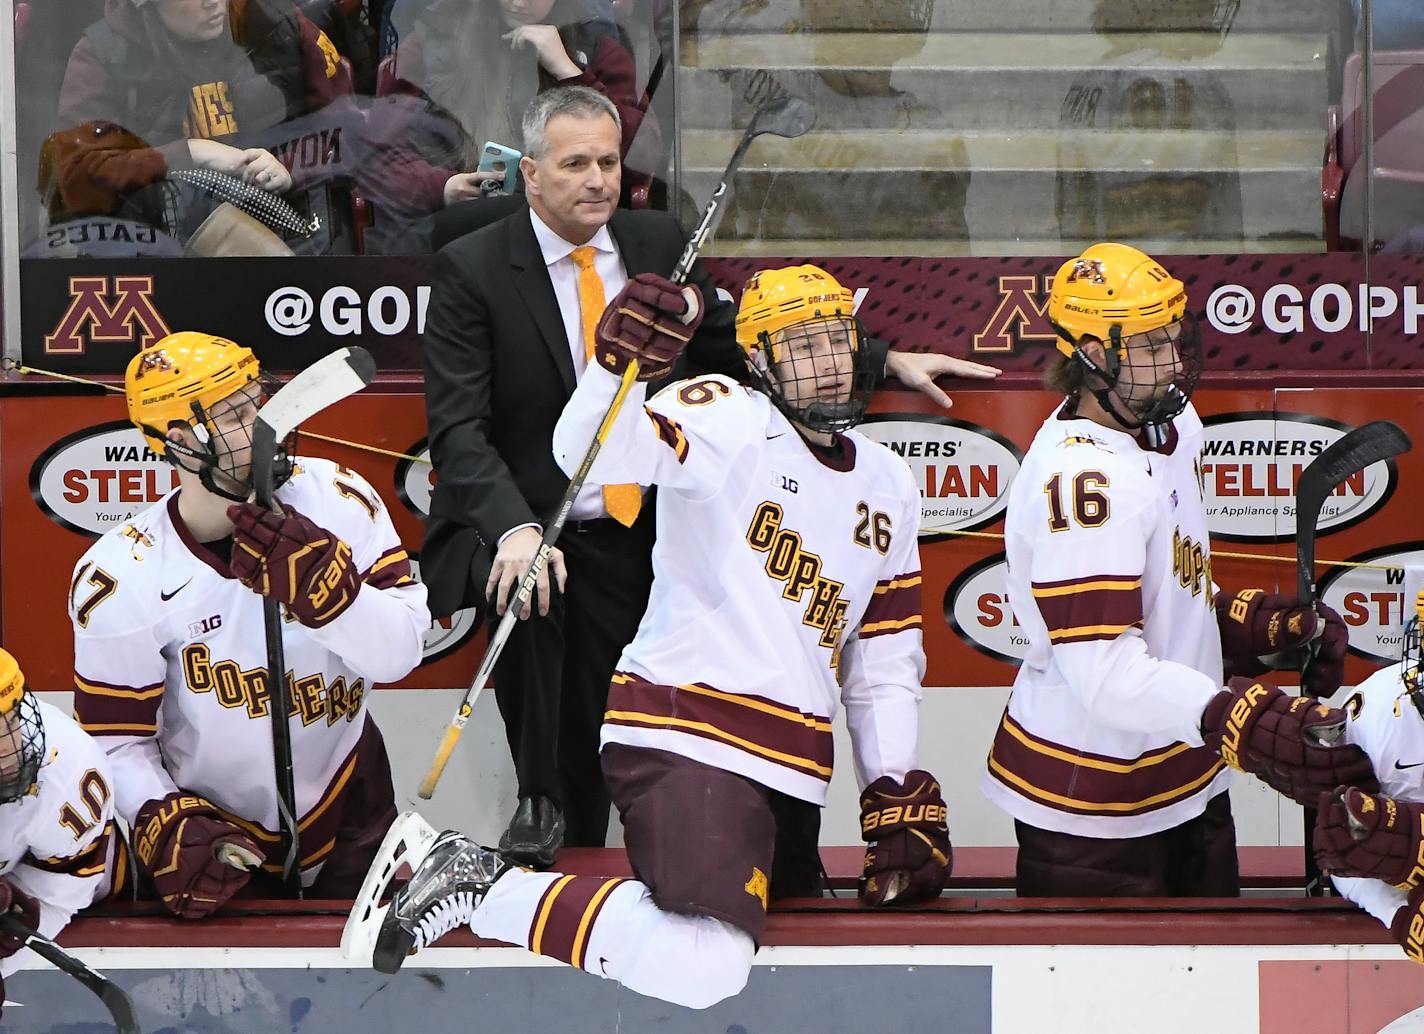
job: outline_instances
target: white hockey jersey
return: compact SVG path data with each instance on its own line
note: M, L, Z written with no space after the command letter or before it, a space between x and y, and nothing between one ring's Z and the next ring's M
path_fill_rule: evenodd
M918 546L919 496L910 471L893 452L853 431L841 436L842 453L835 461L818 456L766 397L722 376L673 383L648 401L645 385L635 384L590 473L591 482L657 484L658 534L652 557L655 578L648 609L611 685L602 740L671 751L816 804L824 804L833 761L831 724L839 701L845 705L861 784L887 773L899 779L915 766L918 704L924 667ZM554 456L566 473L575 471L620 383L618 378L592 364L554 429Z
M39 709L45 732L46 754L38 773L35 793L0 806L0 874L40 903L38 933L53 939L77 912L105 895L113 883L122 883L122 873L110 870L111 852L114 866L121 867L125 856L114 835L114 801L109 761L100 748L67 714L40 700ZM0 975L7 976L26 963L28 951L0 960Z
M75 636L75 712L83 728L99 739L112 759L119 814L131 825L141 805L180 789L206 797L266 848L270 870L280 871L281 853L267 687L262 598L229 575L223 563L193 539L178 513L179 488L128 524L107 533L78 561L71 584L69 608ZM376 683L400 679L419 663L429 621L425 587L413 578L409 562L379 495L358 475L325 459L303 458L276 498L347 542L364 583L353 605L323 628L309 629L289 617L283 623L303 880L311 883L333 844L341 810L337 803L357 761L355 751L367 717L366 696Z
M1015 818L1038 828L1097 838L1131 838L1171 828L1202 813L1209 799L1229 787L1229 770L1203 745L1198 723L1207 702L1222 686L1222 657L1214 607L1208 535L1199 468L1203 424L1190 406L1175 420L1169 442L1161 450L1148 451L1131 435L1058 411L1041 426L1010 491L1006 523L1007 595L1030 644L988 758L982 785L987 796Z
M1375 672L1357 687L1344 706L1348 718L1344 740L1358 746L1369 756L1384 795L1409 802L1424 802L1424 719L1406 694L1403 678L1404 664L1400 662ZM1332 880L1340 893L1389 927L1398 908L1407 902L1407 892L1377 879L1333 876Z

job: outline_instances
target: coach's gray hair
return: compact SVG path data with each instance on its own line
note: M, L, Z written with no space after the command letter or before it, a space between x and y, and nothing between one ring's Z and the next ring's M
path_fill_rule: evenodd
M614 104L602 93L585 86L555 87L536 95L527 107L522 118L522 130L525 155L535 159L542 158L547 150L546 124L555 116L564 115L587 119L606 114L611 117L621 136L621 120Z

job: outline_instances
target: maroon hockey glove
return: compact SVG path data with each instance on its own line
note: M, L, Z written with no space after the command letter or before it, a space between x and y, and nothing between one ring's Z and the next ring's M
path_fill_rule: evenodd
M1313 643L1314 654L1302 677L1302 690L1306 695L1328 697L1340 687L1349 632L1338 612L1322 604L1305 608L1296 596L1269 594L1260 589L1244 589L1234 595L1218 594L1215 601L1227 676L1256 676L1272 668L1298 669L1303 648Z
M952 852L947 826L947 809L937 781L926 771L912 770L901 783L886 775L869 784L861 795L861 837L869 844L859 885L860 899L867 905L876 907L892 904L907 904L939 897L952 868Z
M1424 845L1424 805L1397 800L1381 795L1368 794L1354 787L1342 787L1320 795L1313 841L1315 856L1322 870L1344 876L1375 878L1394 885L1414 887L1424 878L1424 863L1420 852Z
M695 285L688 285L696 308L689 321L683 322L689 310L689 300L682 287L655 274L641 273L631 279L606 308L596 331L596 357L600 366L621 377L631 359L640 361L638 381L657 380L667 375L701 322L705 307Z
M1390 930L1393 937L1404 949L1406 955L1414 962L1424 964L1424 886L1416 886L1409 893L1407 903L1399 909L1390 925Z
M1238 677L1207 704L1201 725L1206 746L1235 768L1255 776L1301 805L1314 806L1320 793L1348 783L1374 793L1379 788L1368 756L1354 744L1341 744L1346 714L1313 698L1290 695L1271 685Z
M23 924L31 930L38 930L39 923L40 903L9 880L0 878L0 914L11 914ZM0 958L7 958L13 955L23 947L23 941L18 937L7 932L0 932ZM0 991L0 1002L3 1002L3 993Z
M281 516L249 502L228 507L228 516L234 522L233 545L230 567L232 574L255 592L278 599L304 626L319 628L337 617L355 601L360 587L349 545L289 507Z
M1344 678L1344 665L1348 647L1348 628L1339 614L1323 604L1317 603L1316 610L1325 623L1323 629L1311 646L1314 651L1312 658L1301 675L1300 682L1302 693L1323 698L1333 695L1340 687Z
M167 907L178 916L191 919L204 918L235 895L251 879L249 868L261 865L261 849L239 827L225 819L213 805L201 797L178 792L144 804L136 816L133 833L137 856Z

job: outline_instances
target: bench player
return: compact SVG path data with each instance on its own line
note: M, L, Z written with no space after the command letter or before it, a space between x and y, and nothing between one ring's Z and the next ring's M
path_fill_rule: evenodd
M262 871L251 890L277 896L286 845L279 833L261 594L270 594L282 602L302 882L316 896L351 897L396 812L384 742L365 704L374 683L397 680L419 663L428 616L424 595L379 496L356 474L322 458L294 458L276 496L284 513L279 517L250 503L250 434L262 395L258 361L248 348L208 334L184 332L168 336L132 358L124 378L129 415L153 449L175 466L180 486L130 522L103 535L77 563L71 583L70 609L75 641L75 708L80 724L103 743L113 765L118 812L131 825L138 862L172 912L192 919L208 915Z
M382 919L374 908L380 888L368 882L347 931L381 923L374 963L387 972L445 932L467 922L478 935L521 944L644 994L691 1007L706 1007L742 990L764 926L768 899L785 886L815 892L793 875L815 869L819 814L831 775L833 715L844 704L862 793L862 830L869 845L859 894L869 904L908 903L939 895L951 865L946 812L936 779L916 767L917 715L922 673L918 490L906 465L889 451L853 430L864 412L872 381L850 293L819 268L803 266L761 272L746 285L736 324L756 389L719 375L674 383L648 400L644 383L634 386L590 474L595 482L658 484L658 532L651 603L613 678L602 736L602 768L623 822L633 881L527 872L454 832L442 833ZM637 279L658 286L657 303L644 305L622 294L606 310L598 332L598 354L555 427L554 454L566 473L576 469L632 358L646 380L662 377L686 343L680 320L698 301L695 292L644 274Z
M107 893L111 883L122 883L122 874L109 871L110 855L121 869L124 851L115 849L113 794L107 757L65 712L39 700L27 687L15 657L0 648L0 913L14 914L23 924L52 940L76 913ZM4 1002L4 978L14 972L23 960L21 939L0 930L0 1003Z
M1378 794L1359 787L1342 786L1321 796L1313 844L1322 871L1329 872L1341 893L1383 923L1413 962L1424 963L1424 828L1424 653L1421 649L1421 620L1424 616L1424 591L1415 600L1414 615L1406 627L1400 663L1379 669L1358 686L1343 708L1349 717L1345 736L1369 755L1380 785Z
M1302 678L1303 691L1327 696L1339 687L1347 634L1337 613L1256 589L1219 594L1213 581L1200 464L1204 428L1189 399L1200 372L1200 341L1183 284L1141 251L1119 244L1099 244L1061 266L1052 284L1048 311L1062 353L1047 380L1065 399L1037 432L1011 489L1005 528L1009 597L1030 645L992 745L982 783L986 795L1014 818L1018 845L1016 888L1021 896L1231 896L1239 890L1228 765L1254 773L1301 803L1313 803L1320 790L1368 773L1368 761L1354 746L1329 747L1342 733L1344 714L1248 678L1267 670L1257 657L1290 651L1318 638L1316 656Z

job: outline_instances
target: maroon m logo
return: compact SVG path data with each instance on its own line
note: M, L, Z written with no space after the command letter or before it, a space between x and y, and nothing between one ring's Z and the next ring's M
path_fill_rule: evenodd
M1052 280L1051 276L1043 276L1041 304L1036 293L1038 278L1032 275L1019 276L1002 276L998 278L1000 298L999 304L981 329L973 338L973 352L1013 353L1016 340L1054 340L1056 335L1045 317Z
M69 278L70 304L53 331L45 336L45 353L50 354L84 354L87 335L92 342L136 344L141 350L171 332L152 301L153 288L153 276L78 276Z

